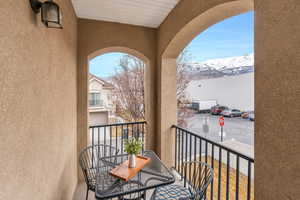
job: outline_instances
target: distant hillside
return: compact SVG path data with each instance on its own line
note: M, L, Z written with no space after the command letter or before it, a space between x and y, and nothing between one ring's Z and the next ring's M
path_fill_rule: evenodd
M197 80L213 78L221 77L226 76L232 76L252 72L254 71L254 54L250 54L248 55L236 57L232 57L217 59L208 60L203 62L192 62L187 64L189 67L190 71L189 73L190 79Z

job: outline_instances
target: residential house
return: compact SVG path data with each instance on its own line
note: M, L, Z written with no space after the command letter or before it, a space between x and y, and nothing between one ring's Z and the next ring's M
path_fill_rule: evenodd
M110 123L114 123L116 118L115 113L116 106L113 102L113 92L114 88L112 84L111 84L99 77L91 74L89 76L89 108L88 106L89 112L89 125L102 125Z

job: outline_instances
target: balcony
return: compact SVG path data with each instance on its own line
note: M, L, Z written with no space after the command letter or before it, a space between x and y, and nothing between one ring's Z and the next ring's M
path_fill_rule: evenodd
M172 127L175 138L175 145L173 148L175 149L174 162L171 167L174 175L177 179L176 184L185 185L191 180L193 169L189 168L185 169L182 163L189 161L198 161L207 163L214 169L214 178L206 193L206 199L245 199L250 200L254 199L254 159L242 153L225 146L221 143L215 142L198 135L180 127L173 125ZM95 126L90 126L89 131L90 141L90 145L95 145L100 144L112 146L120 150L119 153L124 155L124 140L133 137L137 138L144 142L145 144L147 124L146 122L133 122L129 123L124 123ZM85 184L83 183L78 186L74 199L81 199L85 196L86 188ZM147 191L147 198L151 197L153 190Z
M71 200L78 184L81 188L83 179L78 163L79 152L94 140L89 137L88 112L88 61L96 56L110 52L121 52L133 55L141 59L146 63L145 74L145 103L147 126L145 130L145 149L154 150L168 167L173 167L180 173L186 173L180 169L182 162L186 160L201 159L214 166L216 179L207 192L209 199L232 199L236 197L260 200L283 199L300 199L299 162L300 149L299 144L299 112L300 26L299 16L300 10L298 1L246 0L207 0L187 1L182 0L130 1L100 1L55 0L63 13L63 29L49 29L40 15L33 12L29 1L18 1L18 5L12 0L1 1L0 12L0 67L0 199L8 200L12 199ZM250 10L255 10L255 118L255 177L253 159L221 144L215 143L174 125L177 121L176 86L176 58L184 47L198 34L206 30L206 28L222 20ZM255 183L255 192L253 193L253 178ZM81 198L75 193L75 198ZM116 143L121 144L117 138Z

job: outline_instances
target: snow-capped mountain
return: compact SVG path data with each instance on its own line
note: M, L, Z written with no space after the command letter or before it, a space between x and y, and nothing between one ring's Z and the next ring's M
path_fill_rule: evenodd
M249 55L234 57L223 58L217 59L208 60L203 62L192 62L187 64L189 67L191 73L190 74L191 78L194 79L212 78L225 76L229 76L241 74L251 72L253 72L254 68L254 54L249 54Z

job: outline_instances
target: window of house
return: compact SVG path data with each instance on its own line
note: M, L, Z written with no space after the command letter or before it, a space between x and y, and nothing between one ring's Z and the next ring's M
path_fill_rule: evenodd
M99 93L90 93L89 96L89 105L92 106L102 106L101 94Z

